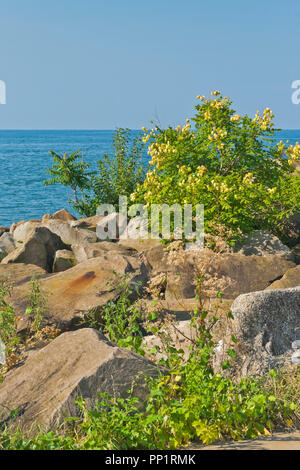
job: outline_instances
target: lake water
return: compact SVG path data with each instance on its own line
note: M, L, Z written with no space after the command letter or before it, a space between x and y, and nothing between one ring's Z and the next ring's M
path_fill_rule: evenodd
M71 209L67 201L72 195L69 189L59 185L45 187L42 182L48 178L46 169L52 166L53 158L48 154L49 150L53 150L58 153L70 153L79 149L84 152L84 159L94 165L105 153L112 154L113 150L112 142L114 130L88 131L28 131L0 130L0 225L9 225L13 222L26 219L41 218L43 214L52 213L62 208ZM278 133L278 140L284 140L289 139L291 144L300 141L300 130L286 130ZM139 131L133 131L135 135Z

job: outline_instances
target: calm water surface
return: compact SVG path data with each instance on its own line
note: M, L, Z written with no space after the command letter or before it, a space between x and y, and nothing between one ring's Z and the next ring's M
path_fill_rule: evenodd
M51 166L53 160L48 151L53 150L59 153L65 152L69 153L79 149L84 152L84 158L94 166L98 160L102 158L105 153L111 154L113 150L112 142L114 130L88 131L26 131L0 130L0 225L9 225L15 221L34 218L39 218L46 213L52 213L62 208L70 209L68 201L72 195L69 189L58 185L45 187L42 182L48 178L46 169ZM285 130L278 133L278 140L289 139L292 144L300 140L300 130ZM139 131L133 131L135 135Z

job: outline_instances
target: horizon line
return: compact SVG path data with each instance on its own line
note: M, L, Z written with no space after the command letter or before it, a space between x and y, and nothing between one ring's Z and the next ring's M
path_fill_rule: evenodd
M51 128L40 128L36 129L32 128L28 129L24 129L18 128L19 129L9 128L1 128L0 131L31 131L114 131L118 129L127 129L131 131L142 131L142 128L136 128L120 127L116 127L114 128L97 129L95 128L70 128L62 129L64 128L59 129ZM279 129L279 133L280 131L299 130L300 132L300 127L298 128L283 128Z

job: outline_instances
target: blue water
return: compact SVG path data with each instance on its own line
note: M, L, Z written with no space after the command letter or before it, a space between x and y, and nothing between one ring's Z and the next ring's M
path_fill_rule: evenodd
M44 186L43 181L52 177L45 170L52 166L53 158L48 152L52 150L60 154L64 152L70 153L79 149L83 152L85 161L91 162L92 166L106 153L111 154L113 150L112 142L114 131L110 130L104 131L28 131L0 130L0 225L9 225L15 221L36 218L41 218L43 214L52 213L62 208L69 210L75 215L77 215L67 202L73 195L71 190L60 185Z
M91 162L92 166L106 153L111 154L113 150L112 141L114 131L28 131L0 130L0 225L9 225L13 222L26 219L41 218L43 214L52 213L62 208L66 208L76 215L69 205L68 200L72 195L69 189L58 185L45 187L42 182L49 177L45 170L52 165L52 158L47 151L53 150L59 153L65 152L69 153L79 149L83 151L85 161ZM286 130L278 133L278 140L284 140L289 139L291 144L300 141L300 130Z

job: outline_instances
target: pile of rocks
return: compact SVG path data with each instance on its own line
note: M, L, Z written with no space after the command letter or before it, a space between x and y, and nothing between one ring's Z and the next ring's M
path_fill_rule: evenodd
M230 332L215 330L216 339L223 339L223 348L234 330L237 340L236 376L243 376L264 373L284 358L299 365L300 357L299 337L300 329L300 267L296 248L290 248L268 232L255 232L240 245L217 256L209 249L188 251L181 248L166 247L157 239L144 239L145 229L139 217L129 220L117 212L106 217L98 216L77 220L64 209L54 214L47 214L39 220L21 221L9 227L0 227L0 281L6 279L15 285L10 300L18 319L18 328L21 333L28 328L28 319L23 315L28 305L31 275L39 276L41 289L47 293L47 304L43 325L71 331L64 333L47 345L27 354L24 364L8 372L0 386L0 402L6 410L18 408L19 412L18 422L28 429L34 421L55 428L65 414L75 414L74 399L81 394L92 405L98 392L107 391L123 396L132 380L136 380L138 396L146 398L146 392L138 378L140 372L153 375L157 369L152 362L114 345L96 331L81 326L82 317L93 309L97 309L118 297L118 291L107 282L114 280L115 272L127 277L132 286L139 285L147 291L145 302L152 303L152 288L159 297L161 312L171 314L174 322L174 340L188 355L189 337L193 338L189 312L195 308L195 276L205 265L208 284L212 289L204 292L208 310L214 308L215 287L223 283L223 301L220 312L227 313L231 306L234 317ZM150 350L159 343L157 337L147 336L143 344ZM4 412L0 418L1 422L10 422L10 415ZM46 401L47 409L42 408ZM223 353L220 347L220 359Z

